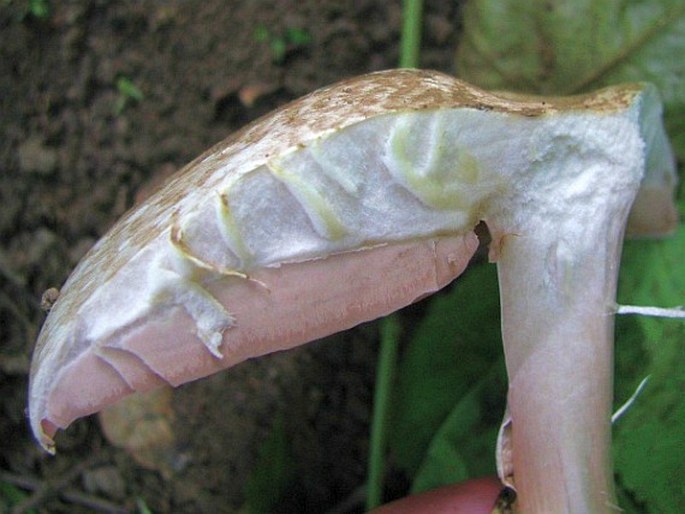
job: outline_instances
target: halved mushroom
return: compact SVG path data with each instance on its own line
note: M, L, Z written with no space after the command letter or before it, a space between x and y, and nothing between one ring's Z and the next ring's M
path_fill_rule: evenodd
M499 266L505 352L510 381L509 410L500 441L499 461L503 480L519 489L519 506L525 513L612 512L615 508L609 452L612 381L612 328L620 250L628 213L642 181L645 186L636 224L642 232L672 230L677 220L670 200L675 183L674 161L660 120L661 106L654 89L647 85L624 85L573 98L535 98L492 95L437 72L397 70L360 77L317 91L253 123L190 163L146 202L127 214L87 255L66 282L39 335L31 371L29 420L38 440L52 452L54 431L136 390L144 391L163 383L176 385L214 373L251 357L286 349L393 311L443 287L462 272L478 245L473 226L485 220L493 237L491 255Z

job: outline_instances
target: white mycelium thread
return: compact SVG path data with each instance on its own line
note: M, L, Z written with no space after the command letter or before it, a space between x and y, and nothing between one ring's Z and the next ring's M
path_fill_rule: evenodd
M632 314L655 317L674 318L680 318L685 319L685 309L681 306L670 308L662 308L650 306L641 306L619 305L617 308L616 313L621 315Z

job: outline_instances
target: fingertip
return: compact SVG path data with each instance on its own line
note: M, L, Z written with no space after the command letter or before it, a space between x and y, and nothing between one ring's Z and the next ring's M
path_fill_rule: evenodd
M443 514L491 514L496 500L502 488L501 483L494 477L485 477L454 485L446 486L389 503L373 510L371 514L415 514L420 513Z

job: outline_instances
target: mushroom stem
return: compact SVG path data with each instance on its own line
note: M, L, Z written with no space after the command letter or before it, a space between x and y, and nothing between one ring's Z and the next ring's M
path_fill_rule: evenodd
M532 213L524 225L515 227L515 234L500 239L498 266L501 293L503 337L509 381L508 403L511 425L510 439L503 445L511 451L510 457L504 456L517 494L517 512L529 514L602 514L619 512L614 491L610 450L613 377L613 310L625 219L632 199L630 191L625 191L603 206L596 202L575 212L573 222L560 223L558 213Z

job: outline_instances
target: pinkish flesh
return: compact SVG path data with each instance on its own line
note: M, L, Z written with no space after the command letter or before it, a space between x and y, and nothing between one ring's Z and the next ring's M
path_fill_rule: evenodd
M478 246L478 240L474 233L464 235L389 245L334 255L327 258L260 269L251 274L252 281L236 277L225 278L205 286L236 318L236 325L224 331L221 358L214 357L194 333L194 324L183 308L175 308L153 318L139 320L137 326L125 329L118 339L93 345L60 369L49 394L41 424L46 436L52 438L57 428L65 428L75 419L95 412L135 390L144 391L165 383L177 385L206 376L250 358L299 345L390 313L444 287L462 273Z

